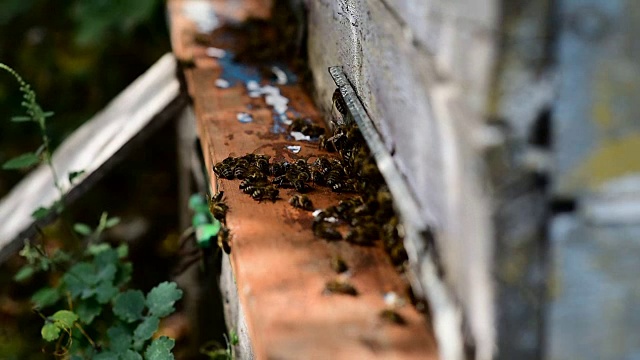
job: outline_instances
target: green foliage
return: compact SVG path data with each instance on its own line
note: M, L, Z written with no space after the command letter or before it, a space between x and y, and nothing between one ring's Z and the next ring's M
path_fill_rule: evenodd
M171 352L175 341L164 337L151 341L158 328L161 319L175 311L174 305L182 296L182 292L174 283L164 282L155 287L146 295L141 290L127 289L131 279L132 265L126 259L129 250L125 244L116 247L100 242L102 233L118 224L120 219L103 212L95 229L84 223L74 223L73 230L84 237L85 251L68 253L59 249L50 254L44 245L33 244L27 241L20 254L28 262L14 276L15 281L26 281L38 272L52 272L55 284L41 288L33 294L31 299L35 309L45 322L41 329L42 338L46 341L56 341L56 353L68 354L71 359L83 358L106 359L142 359L142 353L148 359L173 359ZM51 160L51 153L46 128L46 121L53 113L43 111L36 101L36 94L12 68L0 63L0 69L7 71L17 79L24 99L22 105L26 110L26 116L13 117L14 122L36 122L41 130L43 143L35 153L24 154L5 163L3 167L9 169L25 168L43 162L48 165L61 198L49 208L40 207L31 215L37 219L45 218L52 210L62 211L64 193ZM81 175L83 170L67 174L70 182ZM57 308L51 316L45 316L40 309Z

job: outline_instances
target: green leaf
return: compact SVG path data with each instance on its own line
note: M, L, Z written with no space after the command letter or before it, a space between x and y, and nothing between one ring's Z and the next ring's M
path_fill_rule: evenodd
M32 295L31 300L36 308L41 309L52 305L56 303L61 297L60 291L56 288L44 287Z
M55 113L51 111L47 111L42 114L43 117L47 118L51 117L55 115Z
M86 236L90 235L93 231L91 227L86 224L82 223L75 223L73 227L74 231L75 231L80 234Z
M131 278L133 271L133 267L131 263L129 262L124 262L119 265L115 280L114 281L114 285L118 287L119 287L127 283L131 280Z
M100 252L95 255L94 264L99 268L104 267L108 265L115 265L119 264L119 261L117 251L109 246L106 250Z
M93 360L119 360L119 357L117 353L112 351L104 351L100 353L94 356L93 355Z
M26 153L11 159L3 164L2 169L21 169L30 167L39 163L40 159L36 154L32 153Z
M60 333L61 329L53 323L47 323L42 327L41 332L42 338L47 341L53 341L57 339L60 335Z
M102 305L96 300L92 298L87 299L87 300L79 302L75 308L75 311L78 316L80 322L89 326L93 321L102 311Z
M126 322L132 322L141 319L145 303L144 294L138 290L128 290L120 294L115 299L113 309L114 314Z
M141 360L143 359L141 355L139 353L129 349L125 353L120 355L120 359L123 360Z
M182 290L178 289L176 283L172 282L163 282L152 289L147 296L146 302L151 314L159 317L163 317L168 315L175 311L174 303L181 298L183 294Z
M151 338L158 328L159 324L159 318L155 316L149 316L144 319L143 322L138 325L134 332L134 341L145 341Z
M11 116L11 121L14 122L29 122L33 121L31 117L27 116L13 116L12 118Z
M45 217L49 214L50 209L44 207L40 207L34 211L31 215L35 220L39 220L44 218Z
M112 263L110 263L105 266L97 268L99 269L97 275L96 273L97 281L100 282L105 282L112 283L117 270L116 266Z
M121 220L119 217L115 217L108 219L105 225L105 228L109 229L119 224Z
M78 320L78 316L74 312L67 310L60 310L49 317L58 327L65 329L71 329L76 321Z
M14 276L14 281L19 282L20 282L24 281L28 279L35 273L35 269L33 266L29 265L24 265Z
M154 340L147 348L144 355L145 360L174 360L174 357L171 351L175 344L175 340L169 338L165 336L159 338Z
M79 171L73 171L68 174L68 179L70 184L73 184L73 182L76 178L85 173L84 169Z
M238 345L239 341L239 337L235 330L231 330L230 333L230 344L233 345Z
M111 249L110 245L106 243L98 243L100 244L95 244L89 245L86 251L88 255L89 254L94 256L99 254L104 251Z
M127 351L126 350L130 349L133 340L132 339L131 331L123 326L113 326L106 331L110 341L110 348L114 351L121 354Z
M128 256L129 250L128 245L123 243L124 244L120 244L116 250L117 250L118 258L121 259L125 258Z
M95 290L96 298L99 303L104 304L108 303L112 299L118 294L118 288L115 287L109 282L105 283L101 283Z

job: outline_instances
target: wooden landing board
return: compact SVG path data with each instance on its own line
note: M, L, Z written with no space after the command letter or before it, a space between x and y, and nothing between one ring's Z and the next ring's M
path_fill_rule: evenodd
M239 180L216 179L212 171L213 165L230 155L239 156L249 153L259 153L282 159L312 158L320 154L317 143L289 140L286 135L272 133L273 111L262 98L250 98L243 83L227 89L216 88L214 84L223 71L217 60L207 57L203 48L192 41L197 29L194 23L185 17L182 5L189 1L169 1L173 44L177 57L192 56L197 67L185 70L185 76L196 114L198 131L213 191L224 191L230 210L226 217L231 233L231 260L241 305L246 317L253 349L257 359L437 359L437 349L433 335L423 316L409 305L397 309L407 322L404 326L387 323L378 316L385 307L384 296L388 291L404 296L407 285L390 263L380 243L375 247L361 247L342 242L331 242L315 237L311 229L312 213L291 207L287 201L294 191L281 188L280 201L257 203L238 189ZM338 277L329 265L332 255L340 255L350 266L350 281L359 292L358 296L323 294L325 283ZM281 93L289 99L289 109L320 124L323 118L298 84L279 86ZM323 208L350 196L336 194L323 187L315 187L309 195L316 208ZM236 119L239 111L253 115L253 122L242 123ZM296 154L286 149L287 145L300 145L302 150ZM211 1L214 10L220 2Z
M82 125L60 145L53 155L53 163L65 193L64 200L67 204L80 196L101 178L109 169L126 155L129 146L148 135L151 131L170 119L175 118L186 105L186 96L180 96L180 84L175 74L176 62L173 54L166 54L141 76L115 98L106 108ZM34 235L36 231L35 225L43 226L55 216L52 214L36 223L31 215L38 207L50 207L60 196L54 184L50 170L44 166L39 166L30 173L7 194L0 202L0 264L22 247L22 240ZM69 172L84 170L84 173L70 184L67 176Z

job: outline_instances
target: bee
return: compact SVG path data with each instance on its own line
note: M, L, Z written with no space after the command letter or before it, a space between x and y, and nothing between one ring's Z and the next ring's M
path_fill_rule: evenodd
M355 287L348 282L344 280L331 280L326 283L324 291L325 294L341 294L353 296L357 296L358 292Z
M217 163L213 168L214 173L219 177L226 179L232 180L234 177L234 173L233 169L230 165L222 163Z
M327 240L333 241L342 240L342 235L337 230L325 222L317 224L314 228L314 235L323 238Z
M334 183L331 187L332 192L342 193L355 192L356 190L355 184L349 181L344 181L342 182L338 182Z
M285 174L285 170L283 165L281 163L275 162L271 164L269 170L270 175L275 176L280 176Z
M338 183L342 180L343 176L342 175L342 171L341 171L337 169L332 169L327 173L326 178L326 184L330 186L332 186L337 183Z
M314 169L312 170L311 171L311 180L312 180L314 184L323 185L325 185L326 184L324 176L319 170Z
M293 188L294 186L291 180L285 175L280 175L273 179L272 184L273 184L280 188Z
M279 190L274 186L271 185L267 186L254 189L250 194L253 199L257 201L270 200L274 202L278 199L279 195Z
M319 137L320 141L319 142L318 147L321 151L323 149L329 152L335 152L338 150L333 142L334 141L328 140L332 138L325 138L323 134L322 136Z
M373 241L370 238L366 237L362 230L360 228L356 227L356 228L351 229L347 234L345 238L346 241L353 244L365 246L369 246L373 245Z
M313 205L310 199L305 195L303 195L295 194L294 196L290 198L289 203L294 207L296 207L305 210L310 211L314 210Z
M229 208L224 202L224 193L225 192L221 191L214 195L210 198L208 203L210 211L213 217L224 223L225 222L226 214Z
M406 325L406 320L398 313L394 310L390 309L384 309L386 310L382 310L379 314L379 317L385 321L398 325Z
M344 260L340 257L336 255L334 255L331 259L331 260L330 264L332 269L337 273L343 273L349 270L348 266Z
M332 99L334 105L338 111L342 116L346 116L347 114L348 108L344 99L339 89L336 89L333 94Z
M291 182L296 191L303 193L305 193L311 190L311 187L305 182L301 180L297 180L297 179Z
M270 172L270 166L268 160L268 158L260 157L255 161L255 167L263 174L269 174Z
M217 238L217 243L220 248L227 254L230 254L231 250L229 238L230 238L229 233L229 229L223 226L218 233Z

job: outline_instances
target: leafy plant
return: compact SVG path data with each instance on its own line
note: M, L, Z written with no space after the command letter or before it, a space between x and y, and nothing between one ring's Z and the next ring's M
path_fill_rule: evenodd
M26 241L20 253L28 262L13 276L16 281L25 281L38 272L51 273L52 285L43 287L32 295L34 309L45 321L40 333L45 341L56 342L56 355L74 359L147 359L162 360L174 358L171 351L176 342L167 337L152 338L157 331L161 320L175 311L174 305L182 296L182 292L174 282L162 282L145 295L141 290L128 289L133 269L132 264L126 260L129 248L124 244L116 247L100 242L102 232L119 224L119 219L103 212L95 229L84 223L74 223L73 230L84 238L85 250L73 253L58 249L48 251L46 247ZM52 162L52 152L47 134L47 121L54 113L43 111L37 102L35 93L16 71L0 62L0 69L7 71L18 81L24 100L21 105L26 109L26 115L11 118L15 122L30 122L38 124L43 144L34 152L24 154L10 160L3 165L3 169L15 169L28 168L40 163L46 164L50 169L55 186L61 198L50 208L40 208L32 214L37 219L46 216L53 208L59 213L64 210L63 202L64 190ZM83 172L79 171L68 174L70 183ZM56 310L47 317L42 311L50 308Z

